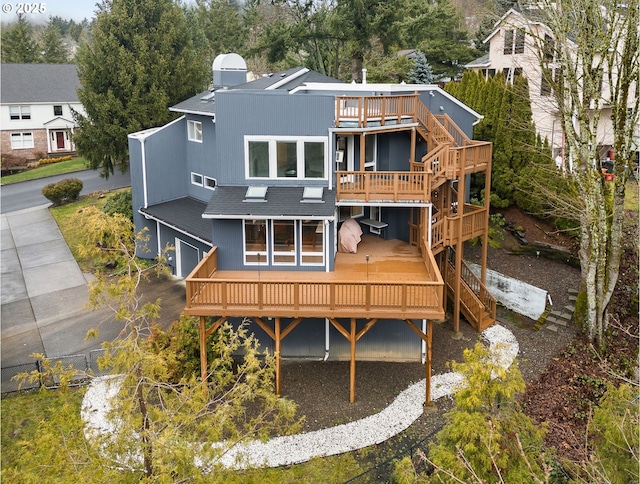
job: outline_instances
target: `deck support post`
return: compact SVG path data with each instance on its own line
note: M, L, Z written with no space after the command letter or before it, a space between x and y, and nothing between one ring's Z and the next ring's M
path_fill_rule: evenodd
M426 347L426 356L425 367L426 377L425 400L425 406L431 406L431 384L432 362L432 334L433 322L430 318L427 322Z
M356 357L356 319L351 317L351 324L349 342L350 340L350 403L355 403L355 391L356 369L355 359Z
M281 324L280 317L275 317L275 324L274 328L275 338L275 351L276 373L276 395L281 397Z
M463 153L460 162L458 184L457 211L457 218L458 230L457 239L455 242L456 247L455 260L455 267L456 275L454 285L454 331L457 336L460 332L460 314L461 306L460 302L461 288L463 250L464 246L463 241L463 224L466 182L465 171L465 166L466 160Z

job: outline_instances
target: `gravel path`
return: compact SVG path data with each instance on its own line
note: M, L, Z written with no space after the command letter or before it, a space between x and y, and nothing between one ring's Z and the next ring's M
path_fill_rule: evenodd
M223 455L218 463L228 468L240 469L254 467L274 467L304 462L313 458L343 453L378 444L404 431L423 414L425 398L425 381L423 380L412 385L397 396L391 404L377 413L353 422L315 431L290 436L276 437L266 442L254 441L237 445ZM106 417L109 410L109 400L118 390L118 379L113 377L95 379L85 394L82 407L82 417L87 423L86 435L90 438L97 433L113 432L115 427ZM505 368L511 365L518 354L519 346L515 336L507 329L499 325L495 325L482 333L483 338L488 342L497 364ZM462 377L459 373L450 372L433 376L431 383L432 400L436 400L444 396L450 395L461 385ZM209 464L202 464L206 469Z

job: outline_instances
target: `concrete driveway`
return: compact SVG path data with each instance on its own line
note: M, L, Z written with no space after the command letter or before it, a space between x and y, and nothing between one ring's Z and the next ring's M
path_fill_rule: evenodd
M92 275L82 273L46 205L0 215L1 223L1 280L1 365L3 369L2 387L5 391L8 377L4 369L16 365L33 362L32 353L41 353L48 357L77 354L88 354L91 350L100 348L102 342L114 339L122 328L122 324L114 321L113 312L107 308L92 310L85 307L88 301L88 282ZM179 315L184 306L184 282L176 279L150 283L144 288L152 299L162 297L163 317L158 321L165 327ZM86 332L98 327L100 334L98 339L85 340Z

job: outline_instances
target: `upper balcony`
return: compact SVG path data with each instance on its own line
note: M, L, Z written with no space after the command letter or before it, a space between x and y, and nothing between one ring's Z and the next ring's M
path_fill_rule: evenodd
M246 317L337 318L444 319L444 282L431 252L427 249L425 259L418 248L397 240L385 240L371 236L364 236L358 247L358 253L336 253L334 271L330 272L244 270L240 271L222 271L217 269L217 248L212 249L186 279L186 314L199 316Z

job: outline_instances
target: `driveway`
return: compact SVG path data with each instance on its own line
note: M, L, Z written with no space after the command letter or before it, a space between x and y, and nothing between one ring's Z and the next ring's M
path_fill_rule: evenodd
M113 320L113 312L106 308L93 311L86 308L90 275L82 273L46 205L33 208L1 214L1 347L2 387L3 391L16 385L7 383L10 373L3 370L11 366L33 362L32 353L41 353L48 357L76 354L88 354L91 350L99 348L102 342L115 339L123 325ZM184 282L174 279L147 284L143 289L147 291L149 299L163 298L163 317L158 321L165 327L179 315L184 306ZM88 330L99 327L99 338L86 341L85 336Z

